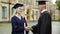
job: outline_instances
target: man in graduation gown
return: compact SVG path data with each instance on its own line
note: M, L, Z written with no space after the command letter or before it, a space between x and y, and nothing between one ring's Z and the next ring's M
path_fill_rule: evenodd
M42 10L40 11L41 13L41 14L38 20L38 23L35 25L31 27L29 27L33 33L34 34L51 34L51 17L46 8L46 1L38 1L39 10Z

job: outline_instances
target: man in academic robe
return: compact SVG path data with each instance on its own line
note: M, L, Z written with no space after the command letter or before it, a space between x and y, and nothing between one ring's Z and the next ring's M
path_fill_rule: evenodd
M47 10L46 5L46 1L36 1L38 2L38 6L41 13L40 18L39 16L38 23L37 24L30 27L27 28L31 28L30 29L33 33L34 34L51 34L51 17L48 11Z

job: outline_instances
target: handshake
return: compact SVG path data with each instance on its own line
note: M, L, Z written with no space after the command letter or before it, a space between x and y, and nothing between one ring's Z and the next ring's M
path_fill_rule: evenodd
M32 27L27 26L26 28L25 26L25 31L28 31L33 30Z

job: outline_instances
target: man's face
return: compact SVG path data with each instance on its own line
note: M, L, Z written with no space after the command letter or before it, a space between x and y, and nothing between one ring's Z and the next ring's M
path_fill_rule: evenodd
M43 6L42 5L38 5L39 10L41 11Z
M46 5L38 5L38 7L40 11L44 9Z

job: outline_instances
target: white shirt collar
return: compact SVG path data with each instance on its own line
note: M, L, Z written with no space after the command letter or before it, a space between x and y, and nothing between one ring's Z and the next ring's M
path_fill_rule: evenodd
M17 13L16 18L17 16L20 20L21 18L21 17L20 15L19 17Z
M40 12L42 13L46 11L48 10L46 9L45 9Z

